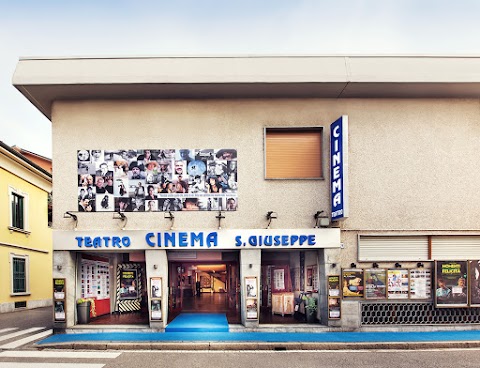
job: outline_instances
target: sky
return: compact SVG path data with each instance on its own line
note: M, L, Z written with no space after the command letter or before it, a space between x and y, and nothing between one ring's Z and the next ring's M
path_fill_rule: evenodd
M40 56L50 57L77 56L122 56L297 55L458 55L480 56L480 1L476 0L290 0L102 0L67 1L63 0L0 0L0 140L51 158L51 122L37 110L12 85L11 81L19 57Z

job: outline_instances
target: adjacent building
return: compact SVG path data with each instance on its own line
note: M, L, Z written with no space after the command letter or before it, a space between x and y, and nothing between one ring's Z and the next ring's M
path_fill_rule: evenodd
M48 225L49 197L52 187L52 177L50 173L5 143L0 142L0 206L1 210L0 245L0 312L11 312L19 309L44 307L52 305L52 232Z
M469 325L479 324L480 237L478 153L480 149L480 57L331 57L224 57L28 58L19 60L12 84L52 122L53 139L54 199L53 233L56 327L66 329L80 322L76 302L89 300L95 309L89 314L96 319L134 315L154 329L162 329L182 311L219 311L227 315L229 322L255 327L276 323L315 323L319 328L364 329L370 326Z

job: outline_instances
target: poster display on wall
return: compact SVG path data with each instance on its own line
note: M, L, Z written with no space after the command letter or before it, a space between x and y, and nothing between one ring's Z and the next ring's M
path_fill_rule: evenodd
M246 294L245 294L247 298L257 298L258 293L257 286L257 281L255 277L247 277L249 278L245 278L245 290Z
M476 307L480 306L480 260L472 260L469 264L469 272L470 276L469 280L470 290L470 305Z
M246 302L246 318L249 320L257 320L258 318L258 310L257 299L247 299Z
M359 298L364 298L364 288L363 269L342 269L342 274L343 290L342 288L344 298L350 298L354 297Z
M162 296L162 283L161 278L152 278L150 279L151 287L151 298L161 298Z
M161 300L157 299L152 299L151 302L151 320L162 320L162 309Z
M468 261L435 261L436 288L435 293L435 303L436 307L463 307L468 305L468 286L467 282L468 278Z
M81 149L77 150L78 212L114 212L199 211L236 211L238 206L237 151L229 148L213 149L143 149L99 150Z
M371 268L373 269L365 269L365 299L386 299L387 296L386 291L387 277L387 273L385 269Z
M250 320L258 320L258 285L256 277L245 277L244 280L245 287L246 313L246 318Z
M54 310L54 321L63 322L66 320L65 303L66 290L65 288L66 282L66 278L53 278L53 288Z
M329 297L328 300L328 318L331 319L340 319L341 317L341 299L339 298L333 298Z
M65 321L66 317L65 310L65 301L63 300L55 300L54 303L54 320L57 321Z
M387 278L388 286L387 293L388 299L409 299L409 273L407 269L389 269L387 272Z
M65 298L65 278L54 278L53 281L53 287L54 299L59 299L64 300Z
M87 259L82 259L80 267L81 273L80 272L81 280L81 298L95 298L98 300L108 299L110 296L110 275L109 264L108 262L98 261Z
M138 280L137 269L125 269L120 272L120 300L131 299L138 299Z
M417 269L410 269L410 299L431 299L431 291L432 287L431 278L431 269L425 269L421 268Z
M340 276L338 275L329 275L328 278L328 296L331 297L339 297L341 296L340 291Z

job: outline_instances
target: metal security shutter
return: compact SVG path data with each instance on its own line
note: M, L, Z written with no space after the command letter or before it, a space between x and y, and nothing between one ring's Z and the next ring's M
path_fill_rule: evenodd
M285 128L266 128L266 179L317 179L322 177L322 128L307 128L303 129Z
M445 260L452 259L457 260L480 259L480 236L432 236L432 260Z
M360 235L358 243L358 261L388 261L392 262L403 261L417 261L428 260L428 236L366 236Z

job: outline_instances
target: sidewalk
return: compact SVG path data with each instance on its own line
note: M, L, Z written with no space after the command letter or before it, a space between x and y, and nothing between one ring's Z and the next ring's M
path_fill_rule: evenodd
M112 332L57 334L36 343L37 348L105 350L271 350L327 350L372 349L420 349L443 348L480 348L480 331L474 330L456 330L454 331L407 332L322 332L318 333L270 332L205 332L201 333L191 332L186 333L176 332Z

